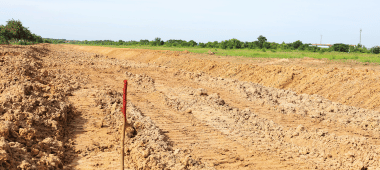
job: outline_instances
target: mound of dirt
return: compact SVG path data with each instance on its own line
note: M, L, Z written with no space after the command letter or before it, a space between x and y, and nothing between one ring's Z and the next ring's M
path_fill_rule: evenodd
M50 50L41 46L12 46L12 48L6 48L0 46L2 53L0 60L2 65L0 68L0 163L0 169L62 169L65 157L64 153L65 149L64 139L65 135L65 127L72 111L71 105L65 101L65 97L78 88L78 84L68 84L67 82L74 81L78 83L84 82L71 75L55 70L45 70L42 60Z
M154 86L154 79L151 78L145 74L134 74L129 72L125 72L126 75L128 80L129 81L131 86L133 86L142 91L147 92L152 92L156 91L156 90Z

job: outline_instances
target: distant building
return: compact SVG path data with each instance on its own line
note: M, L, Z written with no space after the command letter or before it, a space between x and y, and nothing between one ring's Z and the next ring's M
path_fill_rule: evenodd
M67 40L63 42L67 43L80 41L78 40Z
M45 39L51 40L60 41L58 40L66 41L66 39L61 39L47 38L42 38Z
M323 48L328 48L332 46L331 44L312 44L309 46L315 46Z
M312 44L309 46L315 46L323 48L328 48L336 44L338 45L339 44L344 44L342 43L336 43L334 44ZM357 45L353 45L345 44L347 45L355 47Z

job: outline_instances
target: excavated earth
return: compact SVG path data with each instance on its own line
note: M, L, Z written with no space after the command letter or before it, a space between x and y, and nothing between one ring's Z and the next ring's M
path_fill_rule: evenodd
M380 169L380 88L379 83L380 71L379 66L351 61L343 62L305 58L301 59L260 59L202 54L195 54L187 52L113 48L67 45L40 44L31 46L0 46L0 170L11 169L120 169L121 135L123 120L122 108L123 92L123 80L128 80L127 111L127 124L124 148L124 157L125 169L311 169Z

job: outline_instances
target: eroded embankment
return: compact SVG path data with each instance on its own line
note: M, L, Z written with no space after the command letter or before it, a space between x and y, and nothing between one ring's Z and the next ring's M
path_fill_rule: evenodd
M317 94L333 101L352 106L378 110L380 109L380 86L378 85L380 74L379 70L364 68L359 69L351 68L343 68L332 66L326 66L322 64L316 68L297 66L290 64L286 66L276 65L239 64L228 62L200 59L196 57L198 55L185 52L159 51L136 49L127 49L100 47L76 46L68 46L68 47L84 51L98 53L120 59L126 59L175 68L182 69L193 72L198 71L202 71L215 77L230 78L257 83L269 87L285 89L290 89L300 94Z

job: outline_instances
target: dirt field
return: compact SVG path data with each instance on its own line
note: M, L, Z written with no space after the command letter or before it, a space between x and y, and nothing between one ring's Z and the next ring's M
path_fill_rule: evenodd
M380 132L379 119L380 103L379 66L350 62L342 63L307 58L301 59L254 59L235 57L220 57L212 55L179 52L64 45L45 45L30 46L0 46L0 170L11 169L119 169L121 149L120 142L123 116L121 112L123 80L128 79L128 97L127 118L128 124L125 145L125 168L130 169L361 169L380 169Z

